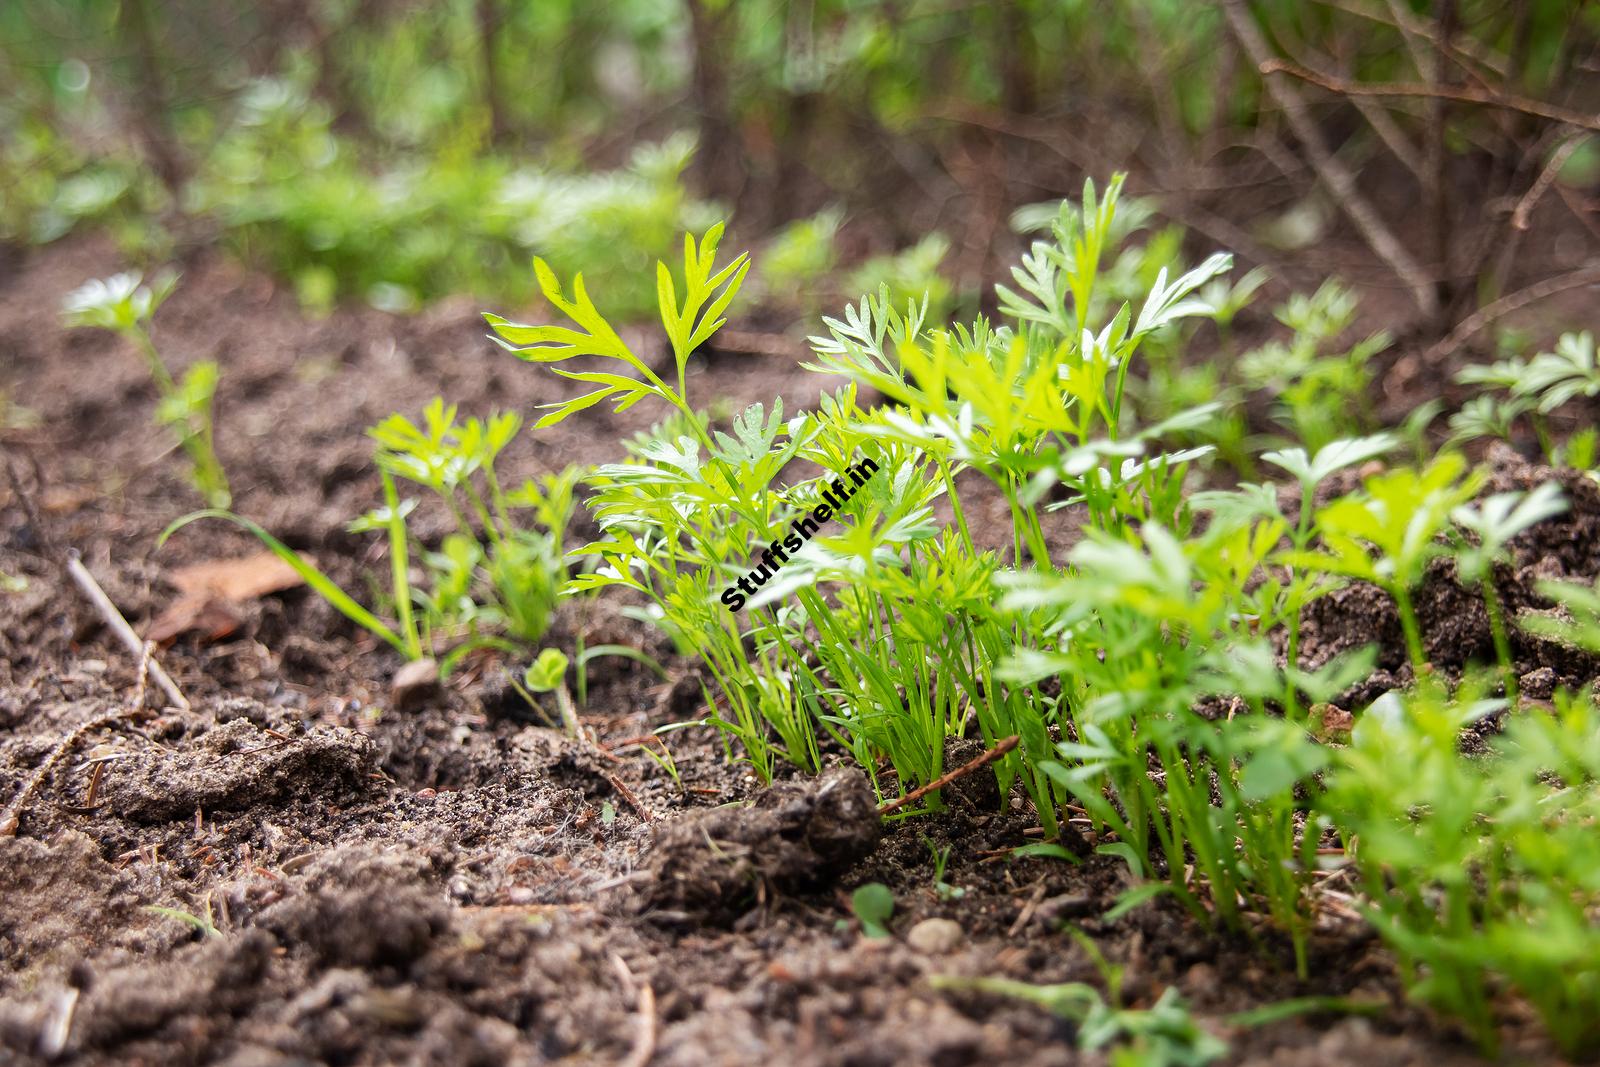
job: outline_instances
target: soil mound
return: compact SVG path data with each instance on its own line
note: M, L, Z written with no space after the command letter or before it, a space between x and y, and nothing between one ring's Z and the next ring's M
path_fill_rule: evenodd
M644 894L644 906L659 918L696 919L712 923L728 923L776 894L825 884L876 846L883 832L874 796L866 777L858 770L835 769L814 780L777 783L757 796L751 804L725 806L671 823L658 832L649 868L654 880Z

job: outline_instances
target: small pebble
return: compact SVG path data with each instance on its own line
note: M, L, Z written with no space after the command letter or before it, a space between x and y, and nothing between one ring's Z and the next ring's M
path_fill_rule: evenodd
M1193 965L1186 971L1181 981L1183 991L1191 997L1211 991L1217 984L1217 972L1209 963L1201 962Z
M395 709L403 711L414 707L439 690L439 670L437 662L429 657L407 663L397 670L393 678L391 688L391 701Z
M918 923L906 934L906 942L915 951L929 955L947 954L960 946L964 940L964 932L960 924L952 920L941 918L929 918Z
M353 999L350 1006L352 1013L373 1023L396 1029L409 1029L418 1026L424 1018L422 1009L414 995L403 989L392 990L379 988L369 990Z

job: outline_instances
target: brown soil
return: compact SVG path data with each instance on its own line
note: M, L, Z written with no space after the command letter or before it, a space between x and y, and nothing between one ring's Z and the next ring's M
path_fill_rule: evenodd
M996 975L1043 982L1099 979L1069 930L1084 929L1125 972L1125 997L1142 1005L1175 983L1207 1024L1234 1041L1234 1063L1453 1063L1475 1059L1459 1037L1401 1002L1389 958L1359 926L1330 912L1313 942L1312 980L1296 982L1285 944L1218 937L1159 900L1111 922L1100 918L1128 881L1119 860L1008 859L1035 823L1023 802L1001 811L991 778L976 776L949 790L941 815L879 823L863 778L843 769L761 790L708 729L671 734L677 782L626 740L693 711L693 687L664 685L629 660L597 662L584 715L601 748L562 739L509 697L502 663L478 659L406 713L386 706L395 657L302 589L251 604L241 633L214 645L185 636L161 656L195 708L94 731L61 761L0 846L0 1062L300 1064L622 1062L652 1040L655 1064L1067 1064L1080 1062L1069 1025L1022 1004L931 988L930 975ZM72 729L131 700L136 668L59 569L63 550L74 547L135 626L147 625L177 594L166 576L178 565L248 553L255 545L224 526L197 525L157 552L156 534L195 501L150 414L154 397L138 362L107 334L61 331L53 312L63 294L113 261L105 244L79 240L21 259L0 291L0 386L41 421L3 437L19 490L0 488L0 570L27 585L0 595L0 803L8 803ZM343 532L378 496L362 428L442 394L474 414L555 400L555 380L493 349L470 302L450 302L412 320L352 309L310 322L266 279L201 255L160 317L156 340L175 364L212 356L223 363L219 446L242 512L257 518L357 590L377 560L370 540ZM1530 580L1599 571L1600 499L1590 482L1567 479L1574 513L1527 536L1499 583L1511 608L1537 608ZM816 379L775 359L713 353L691 387L702 401L784 398L791 410L816 400ZM1307 622L1308 662L1372 640L1398 648L1392 608L1359 587L1322 601ZM1456 668L1488 648L1481 608L1441 572L1419 599L1440 666ZM521 474L616 457L614 421L595 410L547 434L526 433L509 462ZM1308 993L1354 993L1389 1006L1376 1018L1305 1017L1246 1031L1227 1026L1229 1012ZM571 649L574 634L641 647L690 676L661 639L620 614L580 616L567 607L550 642ZM864 939L847 906L850 889L875 880L895 892L894 939ZM1530 689L1587 679L1594 665L1526 640L1517 649ZM917 951L905 934L931 916L955 920L963 932L946 951ZM1548 474L1496 453L1498 488ZM935 893L932 849L949 846L954 900ZM1512 1051L1531 1060L1550 1058L1536 1037L1514 1032ZM216 937L150 906L210 917ZM1389 652L1377 686L1406 680Z

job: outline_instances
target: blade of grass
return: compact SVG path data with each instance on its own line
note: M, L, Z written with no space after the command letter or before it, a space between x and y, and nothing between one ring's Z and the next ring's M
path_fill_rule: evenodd
M389 540L394 599L405 646L403 650L409 659L421 659L422 649L413 614L409 581L409 555L405 519L400 509L397 490L391 475L387 470L381 470L385 504L388 512L387 527Z
M596 657L610 655L631 659L647 667L664 680L666 676L665 668L656 660L643 651L630 646L614 644L588 646L578 658L580 663L585 665Z
M1283 1000L1226 1016L1228 1026L1253 1027L1266 1025L1304 1014L1348 1014L1371 1015L1381 1014L1387 1006L1377 1002L1361 1000L1343 996L1307 996Z
M203 509L181 517L168 526L157 539L158 549L175 532L195 521L207 518L217 518L231 522L256 536L270 551L293 569L311 588L348 619L387 642L408 658L414 658L406 641L390 627L351 597L323 573L298 553L281 542L257 523L231 512L219 509Z

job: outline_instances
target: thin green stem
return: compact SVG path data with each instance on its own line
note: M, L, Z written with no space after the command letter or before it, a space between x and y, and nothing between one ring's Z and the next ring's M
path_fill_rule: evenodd
M125 332L135 343L146 360L151 374L164 396L170 396L177 392L177 385L161 358L146 330L139 323L128 328Z
M404 518L400 512L397 489L389 472L381 471L385 503L388 511L388 531L390 547L392 585L398 619L408 658L413 660L422 658L422 647L413 615L409 577L408 537Z
M483 468L490 493L490 498L494 512L500 524L504 535L509 537L515 528L510 520L509 510L506 504L503 492L494 469L493 462L489 461L484 464ZM562 531L551 531L558 535Z
M965 548L970 554L976 552L959 498L956 488L953 474L947 461L942 456L938 456L935 461L946 488L946 494L951 503L952 511Z
M1036 566L1045 571L1052 569L1047 547L1034 509L1022 507L1018 497L1018 488L1012 476L1008 474L1002 488L1012 516L1014 560L1019 567L1022 563L1022 546L1025 539L1030 554Z
M1518 678L1516 673L1502 607L1494 582L1492 572L1485 576L1481 583L1484 600L1497 660L1502 672L1506 698L1514 708L1518 697Z
M491 516L481 496L471 482L470 478L463 479L462 483L469 503L488 537L497 546L501 545L504 540L500 531Z
M1409 590L1404 584L1393 584L1389 590L1396 603L1414 675L1420 677L1427 665L1420 629Z

